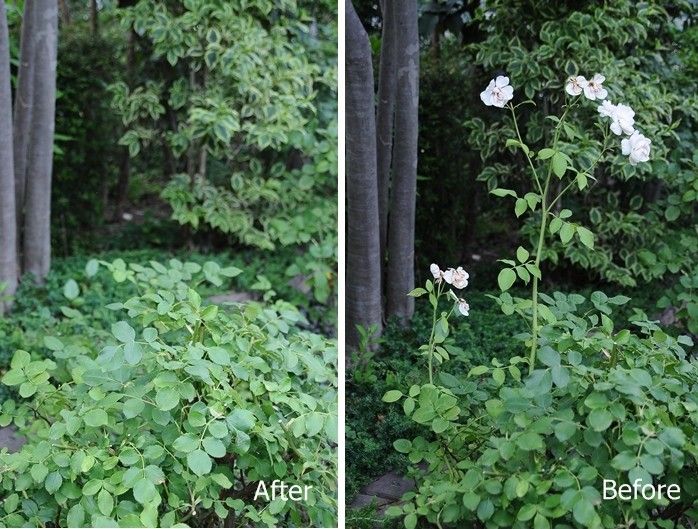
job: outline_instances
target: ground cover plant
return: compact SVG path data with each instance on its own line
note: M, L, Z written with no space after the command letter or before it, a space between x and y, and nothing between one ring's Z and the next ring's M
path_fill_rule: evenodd
M56 524L73 526L272 525L332 525L336 511L336 346L322 337L296 327L305 318L288 302L224 306L204 303L198 291L203 284L218 285L241 270L207 261L203 264L173 260L163 265L153 260L146 266L115 261L88 261L85 272L90 279L103 267L109 271L98 282L127 283L134 293L106 306L117 316L103 326L75 308L63 307L73 333L47 334L33 352L17 350L1 383L18 388L19 398L3 402L2 425L15 424L29 439L20 453L0 455L5 494L1 522L5 526ZM300 505L279 500L260 506L251 500L259 479L296 479L315 487L307 503ZM65 283L64 294L68 301L81 295L77 280Z
M516 315L526 322L526 330L519 335L527 350L502 361L495 357L459 377L451 375L447 367L459 353L449 336L452 317L468 317L471 308L461 292L468 286L468 273L461 268L441 270L435 263L431 267L432 278L409 295L428 298L433 314L430 337L417 351L425 367L421 382L392 388L383 395L383 401L400 403L406 416L429 430L429 434L394 440L395 450L407 454L418 489L405 495L405 505L388 509L389 514L403 516L405 528L412 529L421 519L438 526L467 523L485 527L690 527L698 499L696 426L698 422L698 363L692 355L694 344L690 335L670 336L641 311L636 311L627 327L614 318L614 309L629 302L629 297L594 291L587 299L579 294L539 293L541 255L552 237L566 245L576 236L585 247L594 248L594 233L574 220L570 211L553 209L562 196L574 189L584 192L607 151L620 148L632 166L649 161L652 142L637 130L642 122L626 104L610 105L601 74L588 79L574 74L565 82L566 101L560 116L551 118L550 144L527 146L516 126L517 108L530 102L511 103L515 93L506 76L494 78L480 96L484 104L511 110L516 136L506 139L507 145L521 150L527 163L529 191L521 197L514 190L494 188L493 195L513 198L517 218L529 211L539 232L532 250L519 246L513 259L500 259L504 266L496 278L502 294L492 297L505 315ZM570 156L560 141L572 108L589 105L589 100L596 102L602 146L592 159ZM602 501L600 492L603 479L614 479L617 483L678 484L682 490L680 502L661 499L628 502ZM517 281L531 286L530 298L523 298L508 292Z

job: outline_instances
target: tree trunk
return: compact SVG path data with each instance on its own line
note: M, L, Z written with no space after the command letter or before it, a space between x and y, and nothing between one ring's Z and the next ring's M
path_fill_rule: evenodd
M345 113L346 117L346 184L347 200L346 279L346 340L348 349L356 349L360 340L357 325L367 328L375 324L377 333L381 330L381 276L377 174L376 159L374 85L371 51L368 38L351 2L345 2L346 21L346 61L345 65L346 87Z
M36 27L36 2L30 0L25 2L22 22L19 65L15 95L13 132L14 144L14 163L17 225L21 231L23 220L24 200L25 196L27 155L31 130L32 109L33 103L34 51L36 39L33 35ZM18 236L18 246L20 241Z
M97 36L99 28L99 21L97 0L90 0L90 22L91 32L93 36Z
M41 284L49 271L51 250L51 186L55 119L56 75L58 13L56 0L28 0L26 5L36 2L36 31L32 32L32 37L35 41L34 68L34 100L31 123L31 134L27 160L27 175L25 203L23 252L24 272L33 274Z
M61 25L66 26L71 23L71 16L69 6L67 0L59 0L59 10Z
M393 143L396 78L395 5L389 0L382 0L381 4L383 25L381 43L376 121L377 145L377 157L378 190L380 222L380 244L381 266L385 263L387 244L390 179Z
M116 189L116 196L113 217L117 222L121 219L127 199L130 176L130 154L127 146L121 146L119 154L119 171ZM135 79L135 56L136 34L134 29L130 27L128 36L126 60L126 83L130 91L133 90Z
M392 185L390 196L388 247L388 265L386 297L386 310L388 316L397 316L403 321L407 321L414 313L414 298L406 296L414 287L414 251L415 213L418 140L419 41L417 0L406 0L395 4L397 64L397 75Z
M15 203L15 183L12 136L10 132L12 128L12 96L10 78L10 50L9 37L4 0L0 4L0 132L0 198L0 314L11 307L11 300L2 300L6 296L12 296L16 289L18 276L17 261L17 231Z

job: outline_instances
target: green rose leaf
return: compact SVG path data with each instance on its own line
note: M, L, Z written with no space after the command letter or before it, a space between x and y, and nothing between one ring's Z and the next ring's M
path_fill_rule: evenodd
M99 493L97 499L97 503L100 511L103 515L108 516L112 511L114 506L114 502L113 498L109 492L103 489Z
M210 360L216 364L220 365L225 366L230 364L230 354L224 349L220 347L213 347L208 349L208 353Z
M131 365L135 365L139 363L143 355L141 347L137 342L129 342L124 345L124 357L127 363Z
M145 407L145 403L142 399L133 398L128 400L124 403L123 410L124 416L127 418L131 418L136 417L142 412Z
M236 409L228 415L226 419L229 425L235 429L245 432L249 431L254 426L256 419L253 413L248 410L242 409Z
M62 476L59 472L55 471L47 475L44 484L45 490L51 494L56 493L61 486L63 482Z
M129 343L134 341L136 336L135 330L125 321L120 321L112 325L111 329L113 334L120 342L125 343Z
M595 409L590 412L588 416L588 420L590 425L592 429L599 432L604 431L610 426L613 421L613 416L608 410L604 409Z
M84 417L84 421L87 426L97 427L105 425L108 423L108 418L107 414L104 410L100 409L93 409L86 413Z
M199 438L191 434L185 434L175 439L172 446L176 450L185 453L189 453L199 448Z
M541 437L539 434L532 432L527 432L518 436L516 440L516 444L523 450L528 451L538 450L543 448L543 442Z
M499 287L503 292L509 290L514 283L516 279L516 274L514 270L510 268L506 268L501 270L499 274L497 279Z
M212 461L208 454L201 449L197 449L187 455L187 463L189 467L196 475L201 476L205 475L211 472L212 466Z
M143 505L148 504L155 499L158 494L155 486L149 479L143 478L138 480L133 487L133 493L134 499Z
M171 388L163 388L158 390L156 394L155 401L158 407L162 411L167 411L172 409L176 407L179 403L179 394L175 389Z
M74 300L79 296L80 292L78 285L75 280L69 279L65 284L63 288L63 293L65 297L69 300Z
M226 452L225 445L218 439L211 437L207 437L203 440L202 444L205 450L211 457L218 458L225 456Z
M68 511L66 519L68 527L82 527L84 523L85 519L85 513L84 508L79 503L72 506Z
M382 400L387 403L390 403L398 401L403 395L402 391L396 390L389 390L383 395Z

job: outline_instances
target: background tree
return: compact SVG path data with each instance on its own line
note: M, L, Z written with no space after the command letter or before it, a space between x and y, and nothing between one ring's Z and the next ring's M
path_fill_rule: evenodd
M383 19L380 48L379 75L376 104L377 108L376 115L377 167L379 192L381 263L385 262L387 249L389 197L393 146L394 121L397 71L396 70L397 42L396 25L394 19L395 3L384 0L381 4Z
M397 75L396 84L394 152L388 219L388 261L386 289L386 312L388 317L396 316L402 320L408 320L414 312L414 298L407 295L414 287L415 204L416 200L419 83L419 59L418 10L416 1L406 1L395 5L396 65Z
M36 15L30 19L33 25L30 33L34 43L33 63L34 62L32 97L31 128L26 167L26 194L24 207L23 254L23 272L33 274L41 283L49 271L51 252L51 186L55 119L58 10L57 1L39 1L35 7Z
M416 1L398 2L381 2L383 11L378 84L376 98L372 68L369 72L359 59L365 60L362 54L371 51L364 26L352 28L352 40L346 43L358 47L353 51L356 59L352 64L347 57L347 78L353 75L362 80L370 73L371 92L357 90L352 100L347 99L347 112L363 114L369 102L374 111L370 123L364 116L362 130L364 135L370 134L373 145L361 143L361 161L351 165L347 161L348 229L354 235L364 237L367 248L348 241L347 258L348 285L354 289L349 276L357 272L351 268L370 261L372 274L375 257L372 253L373 236L378 236L379 270L376 277L381 280L380 295L375 290L370 294L372 308L377 295L381 301L381 317L373 311L353 310L360 306L358 299L351 302L352 310L347 311L347 333L360 323L380 331L382 317L396 317L405 323L414 313L414 300L407 295L414 287L415 203L416 199L419 80L419 62L418 5ZM356 193L354 200L364 200L362 204L350 204L350 182L365 182L363 194ZM374 200L378 205L378 217L375 221L371 214ZM347 16L361 24L353 7ZM354 347L357 335L348 336L348 344ZM347 157L356 156L347 142ZM348 254L359 250L363 257L352 255L352 264ZM374 166L376 173L376 182L372 182ZM367 101L360 101L360 93ZM353 73L352 68L361 68Z
M346 122L346 162L347 210L348 218L346 246L347 250L346 333L347 343L354 348L358 346L360 337L357 326L372 327L379 333L381 325L381 272L378 197L378 186L376 160L376 139L373 72L371 50L368 38L350 0L345 4L346 42L346 104L345 108Z
M10 43L4 2L0 2L0 132L0 189L0 315L11 305L10 300L4 300L4 296L12 296L15 292L18 278L17 257L17 243L13 149L12 135L7 132L12 130L12 99L10 79Z

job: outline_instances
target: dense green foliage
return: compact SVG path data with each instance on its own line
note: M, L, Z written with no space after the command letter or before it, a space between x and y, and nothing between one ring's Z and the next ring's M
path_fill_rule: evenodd
M598 242L593 250L581 244L553 245L547 248L545 258L555 263L565 259L608 280L630 286L672 273L696 259L696 194L698 187L693 156L696 89L689 40L694 38L696 9L691 3L677 2L670 7L659 1L642 4L621 1L605 5L588 4L579 10L566 4L522 3L513 8L507 3L487 4L494 16L487 19L485 40L476 47L476 61L488 73L498 69L507 72L522 98L533 98L537 108L530 107L518 117L524 141L532 147L545 142L545 118L558 114L564 101L562 88L565 77L583 72L602 72L612 83L609 98L614 103L623 102L635 109L642 132L652 139L652 162L643 166L631 167L617 152L605 153L590 189L582 201L570 199L559 205L570 209L596 232ZM471 144L476 145L487 165L478 178L487 182L489 191L506 183L515 186L523 182L516 168L522 163L520 155L508 152L499 138L514 137L513 122L504 114L495 122L489 117L469 120ZM583 133L597 118L582 111L573 112L563 135L563 149L571 156L591 162L603 151L601 141L588 139ZM530 224L524 232L532 236Z
M277 242L284 245L306 243L315 237L326 237L335 230L329 219L336 218L336 71L334 43L333 13L322 6L308 7L292 0L278 5L262 1L243 6L198 0L168 5L159 1L143 0L119 14L125 28L133 28L160 66L143 86L129 87L125 81L112 85L113 103L127 130L120 140L135 158L143 150L165 149L173 158L168 162L173 177L161 194L173 208L173 218L194 227L205 226L226 233L247 244L271 249Z
M671 338L640 312L632 320L637 332L613 325L613 306L628 302L626 297L609 298L596 291L589 302L582 296L557 294L542 297L556 319L541 330L545 345L539 351L540 368L527 377L519 368L527 360L516 355L503 362L494 357L485 365L473 367L466 378L441 369L437 384L422 383L385 392L384 402L401 401L406 415L431 431L410 439L395 439L394 447L407 455L412 464L426 463L425 472L413 466L411 473L417 478L418 491L406 494L407 505L392 510L392 514L405 514L405 526L414 527L419 516L440 524L478 519L487 527L548 527L560 523L575 527L613 527L639 520L651 527L689 527L680 521L693 518L698 495L696 429L698 425L696 394L697 364L687 356L684 347L693 345L689 337ZM679 483L682 501L669 505L665 502L600 502L599 482L602 478L624 483L640 478L643 483Z
M28 352L17 351L1 382L19 389L20 399L4 401L1 425L15 423L30 441L18 454L0 455L2 486L7 492L0 516L2 526L55 524L113 526L119 523L131 526L214 525L333 525L336 511L336 345L296 326L305 318L289 303L218 306L202 302L199 285L220 286L241 270L207 261L202 265L172 260L166 266L154 261L144 266L117 259L111 262L90 260L85 267L85 277L68 280L63 287L62 321ZM295 480L315 487L307 504L279 501L266 506L251 501L258 480ZM128 285L133 295L116 297L107 305L90 305L91 292L114 292L113 283Z

